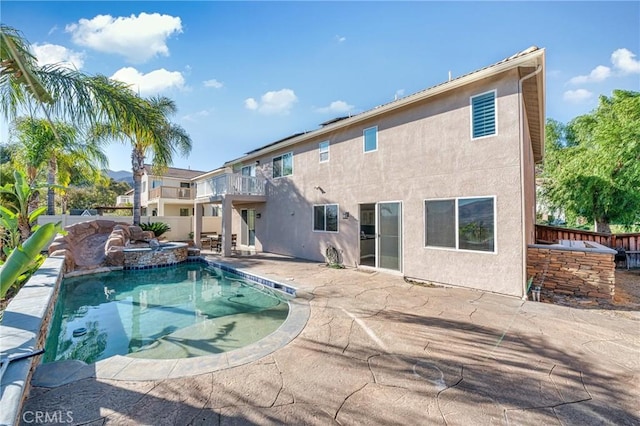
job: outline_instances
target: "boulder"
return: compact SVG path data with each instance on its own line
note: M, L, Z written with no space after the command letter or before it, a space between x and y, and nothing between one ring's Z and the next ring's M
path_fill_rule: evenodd
M107 266L124 266L124 254L123 247L117 246L111 246L106 253L106 257L105 262Z

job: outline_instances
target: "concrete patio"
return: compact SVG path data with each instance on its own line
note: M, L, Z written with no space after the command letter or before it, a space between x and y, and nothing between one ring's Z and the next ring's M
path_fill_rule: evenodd
M308 300L312 312L305 328L290 344L260 359L243 365L188 377L153 381L112 380L90 377L55 388L32 388L22 413L22 424L33 424L37 414L55 416L67 424L99 425L103 424L196 425L269 424L415 425L462 424L574 425L597 424L633 425L640 423L640 312L565 307L461 289L433 287L405 282L400 276L346 269L331 269L319 264L268 255L224 259L226 263L299 287L298 296Z

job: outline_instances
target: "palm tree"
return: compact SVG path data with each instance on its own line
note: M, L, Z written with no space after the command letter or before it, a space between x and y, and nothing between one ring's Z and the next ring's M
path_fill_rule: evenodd
M38 175L43 169L47 169L47 184L48 188L47 203L47 215L55 215L55 189L56 184L64 186L68 185L72 173L79 172L101 180L102 169L106 168L108 161L100 146L95 141L81 142L82 134L75 126L60 121L52 122L47 120L27 117L23 117L16 120L14 128L20 147L17 156L18 163L25 165L27 177L29 184L34 184Z
M161 167L169 164L176 147L186 153L190 151L190 140L183 129L168 122L167 115L176 111L173 102L161 102L154 108L149 101L139 97L125 84L100 75L92 76L58 65L38 66L35 56L30 53L29 44L21 32L11 27L0 24L0 111L8 121L16 118L20 112L26 109L34 116L40 110L50 122L52 116L80 125L93 125L112 134L128 134L133 144L138 147L143 159L148 147L153 151L155 163ZM56 138L61 139L56 133L56 126L51 126ZM140 211L138 190L138 221Z
M11 27L0 24L0 111L8 121L15 119L24 109L29 110L33 116L37 111L41 111L48 119L52 116L77 124L87 124L104 123L117 127L119 123L124 123L142 133L149 133L159 138L156 115L152 114L146 102L139 97L124 83L113 80L101 75L92 76L56 64L39 67L35 57L30 53L29 44L21 32Z
M141 195L141 182L144 171L144 166L147 155L152 154L152 163L157 174L161 174L163 170L170 165L176 152L185 155L190 152L192 144L190 137L182 127L169 121L169 116L178 112L174 101L166 97L152 97L145 100L148 110L148 117L153 117L154 125L152 129L141 128L137 123L119 122L117 126L111 125L98 125L93 127L93 134L96 139L112 139L131 144L131 152L132 170L134 182L133 221L134 225L139 225L140 221Z

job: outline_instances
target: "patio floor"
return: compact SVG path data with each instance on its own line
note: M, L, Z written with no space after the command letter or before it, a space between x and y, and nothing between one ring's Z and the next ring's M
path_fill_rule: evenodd
M636 310L609 310L551 305L462 289L432 287L407 283L399 276L348 269L331 269L319 264L265 254L257 256L226 258L225 263L299 287L298 296L309 300L311 314L305 329L288 345L256 361L236 367L183 378L150 381L114 380L87 378L55 388L33 387L22 414L23 424L32 423L34 413L64 412L71 424L200 424L204 425L269 424L402 424L530 424L639 424L640 376L640 313Z

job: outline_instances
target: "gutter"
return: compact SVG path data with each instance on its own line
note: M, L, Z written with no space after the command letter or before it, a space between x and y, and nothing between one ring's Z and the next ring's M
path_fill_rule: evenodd
M521 207L522 253L522 266L523 270L522 275L522 299L523 301L528 299L526 286L527 280L527 256L528 246L525 242L527 237L526 232L526 218L525 203L526 205L524 174L525 174L524 165L524 107L522 95L522 88L524 80L533 77L542 71L542 66L538 63L536 70L518 80L518 98L519 120L520 163L521 197Z

